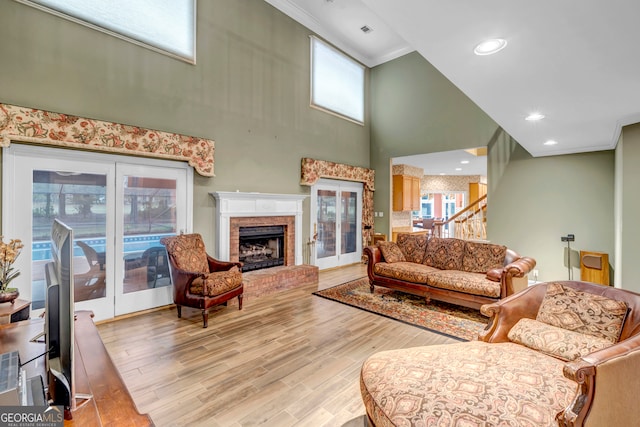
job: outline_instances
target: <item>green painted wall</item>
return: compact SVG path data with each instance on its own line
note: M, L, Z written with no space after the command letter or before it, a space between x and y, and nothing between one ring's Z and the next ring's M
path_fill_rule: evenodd
M640 239L640 223L638 219L640 208L640 201L638 185L640 181L640 169L637 164L640 157L640 123L622 128L622 140L618 146L619 154L618 158L619 164L615 165L619 170L620 178L619 225L619 242L618 242L621 270L619 277L623 287L640 293L640 282L638 278L640 274L640 263L638 263L638 243Z
M488 146L488 239L512 248L537 260L540 280L567 279L568 273L564 261L565 244L560 241L560 236L572 233L577 235L571 249L608 252L612 266L614 259L614 231L613 210L614 168L614 151L537 158L533 158L489 117L423 58L414 53L371 69L371 166L376 169L375 211L384 211L384 217L376 219L375 230L389 234L390 198L390 162L393 157L483 146ZM574 278L579 279L579 269L574 269ZM573 258L573 263L578 266L579 258Z
M309 31L262 0L207 0L198 2L197 37L197 66L182 62L13 1L0 1L0 102L209 138L216 141L215 178L196 176L194 180L194 229L202 233L208 246L213 249L215 202L208 193L214 191L251 191L277 193L308 194L310 188L299 185L301 157L308 157L369 167L369 127L357 125L309 107ZM303 229L307 238L309 228L305 225Z
M376 189L374 197L374 211L384 211L384 217L376 218L375 231L389 234L390 202L390 161L394 157L485 146L489 144L498 129L498 125L418 53L412 53L371 69L371 167L376 170Z
M527 255L536 259L539 272L538 281L568 280L568 269L565 263L565 251L567 244L561 241L561 236L575 234L575 242L571 242L573 279L580 280L579 250L604 252L608 254L612 273L614 262L614 172L615 166L614 151L604 151L588 153L534 158L503 131L496 139L490 148L488 162L488 189L489 211L487 215L488 234L491 240L511 247L523 255Z

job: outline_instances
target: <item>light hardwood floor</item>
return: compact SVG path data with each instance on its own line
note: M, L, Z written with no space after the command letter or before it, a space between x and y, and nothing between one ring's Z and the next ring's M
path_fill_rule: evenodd
M178 320L175 307L98 325L101 337L135 401L140 412L149 414L157 426L327 426L352 427L365 425L365 412L359 389L359 371L364 360L373 353L383 350L455 342L455 340L389 319L312 295L315 290L329 287L366 275L365 265L358 265L320 272L319 283L246 301L241 312L234 306L224 307L210 314L208 329L202 328L200 312L183 308L183 318Z

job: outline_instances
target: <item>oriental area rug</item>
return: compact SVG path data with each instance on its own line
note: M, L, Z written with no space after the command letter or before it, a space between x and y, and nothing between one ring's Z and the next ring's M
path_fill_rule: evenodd
M461 340L475 340L479 332L484 329L489 319L476 310L433 300L427 303L425 298L376 286L374 294L370 293L368 278L364 277L327 289L314 292L315 295L406 323L412 325Z

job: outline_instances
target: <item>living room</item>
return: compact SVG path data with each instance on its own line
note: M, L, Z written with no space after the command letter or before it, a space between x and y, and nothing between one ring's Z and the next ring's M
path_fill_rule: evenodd
M308 107L309 63L308 51L310 31L267 4L251 2L200 4L199 15L213 17L198 25L198 64L193 66L11 1L3 5L2 82L3 103L209 138L216 142L215 178L195 176L193 225L214 246L214 202L207 193L218 190L295 194L308 194L308 189L300 186L300 159L306 157L375 169L377 176L374 196L375 210L388 213L375 221L375 231L386 233L389 228L390 181L379 178L388 175L390 157L489 145L489 197L493 213L488 219L488 237L538 257L539 279L563 277L566 269L559 235L576 234L576 247L610 254L618 281L634 287L625 278L635 276L634 263L621 262L633 252L634 222L626 221L624 235L618 230L625 212L634 212L634 202L625 194L634 178L624 162L634 163L634 126L623 127L620 139L627 142L624 157L619 149L562 156L533 157L421 56L414 52L368 70L370 99L364 127ZM309 223L307 199L304 223ZM310 230L304 226L305 242ZM614 194L619 207L614 210Z
M209 193L220 191L309 195L309 187L300 185L300 160L310 158L373 169L376 173L374 207L385 215L375 218L375 231L390 234L390 159L398 156L488 146L488 195L491 205L487 226L489 240L506 245L536 259L540 280L564 279L568 275L560 235L576 234L575 248L609 253L617 286L638 292L636 258L640 227L633 216L638 210L635 164L640 157L640 125L623 126L616 149L534 158L490 117L416 51L366 70L368 95L364 125L359 125L309 107L309 36L313 33L266 2L253 0L198 1L197 62L191 65L11 0L0 3L0 88L0 103L199 137L215 141L215 177L193 174L193 230L201 234L212 255L216 256L216 203ZM303 203L303 242L312 238L309 197ZM383 342L394 335L392 326L386 334L376 338ZM202 334L188 321L189 334ZM19 238L3 226L2 235ZM12 208L2 203L3 213Z

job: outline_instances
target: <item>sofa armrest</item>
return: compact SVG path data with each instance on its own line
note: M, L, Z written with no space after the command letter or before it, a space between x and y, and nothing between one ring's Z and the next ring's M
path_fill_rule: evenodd
M510 330L520 319L525 318L535 319L537 314L540 303L547 289L545 288L533 286L522 291L493 303L483 305L480 310L482 314L491 318L486 328L479 334L478 339L487 342L505 342L509 341L507 335Z
M609 347L595 352L566 364L563 370L564 376L578 383L577 393L570 405L556 416L559 426L613 426L636 425L640 416L640 407L637 403L637 397L640 393L640 382L637 377L637 372L640 365L640 333Z
M528 257L522 257L514 261L504 267L504 273L512 277L522 277L527 274L535 267L536 263L535 259Z
M364 253L368 258L369 265L370 264L374 264L382 261L382 254L378 247L376 246L368 246L364 248Z
M371 283L375 275L374 270L375 263L382 262L383 258L381 252L377 246L369 246L364 248L364 253L367 258L367 272L370 283Z
M502 268L495 268L488 270L486 274L486 278L492 281L496 282L500 282L502 281L502 277L504 273L504 269Z

